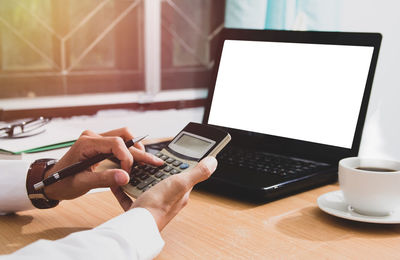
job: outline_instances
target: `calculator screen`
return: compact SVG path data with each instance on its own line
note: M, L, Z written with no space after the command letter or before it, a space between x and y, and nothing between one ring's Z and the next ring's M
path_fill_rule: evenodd
M192 134L188 134L183 132L183 133L176 138L169 147L180 153L188 156L196 158L200 158L208 152L211 147L215 144L215 141L199 136Z
M181 136L175 143L177 146L184 147L192 149L197 152L201 153L207 151L208 148L211 143L188 135L185 134Z

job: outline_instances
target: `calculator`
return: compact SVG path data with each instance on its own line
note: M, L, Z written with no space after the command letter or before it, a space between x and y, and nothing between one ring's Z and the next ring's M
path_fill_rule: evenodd
M134 165L131 170L130 175L130 180L128 184L123 186L123 190L132 197L136 198L149 189L161 181L173 175L181 173L195 167L200 160L207 156L215 156L231 141L231 136L227 132L209 125L190 122L173 139L169 144L155 155L166 162L161 166L157 167L150 165Z

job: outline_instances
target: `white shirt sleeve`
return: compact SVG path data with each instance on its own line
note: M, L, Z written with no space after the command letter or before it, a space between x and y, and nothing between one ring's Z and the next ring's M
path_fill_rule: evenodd
M31 163L30 161L16 160L0 160L0 215L23 210L33 209L34 207L28 197L26 187L26 180L27 172L29 168Z
M135 208L91 230L78 232L72 234L64 238L55 241L41 240L35 242L21 249L10 255L4 256L0 256L0 259L14 260L27 259L53 259L62 260L93 259L99 260L104 259L151 259L157 256L164 246L164 242L161 237L154 219L148 210L141 208Z
M54 241L44 240L37 241L21 249L10 255L0 256L0 259L91 259L151 259L157 256L163 247L164 243L158 230L158 228L152 215L148 210L141 208L135 208L91 230L74 233L62 239ZM31 162L18 160L0 160L0 214L4 214L19 211L26 210L34 208L27 195L26 186L26 175Z

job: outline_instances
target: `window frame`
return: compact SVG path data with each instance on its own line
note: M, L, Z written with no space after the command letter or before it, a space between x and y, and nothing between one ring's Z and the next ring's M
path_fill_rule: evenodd
M145 45L143 57L143 64L144 72L139 80L144 80L144 89L140 90L132 90L128 88L115 92L114 88L108 89L107 93L96 94L94 93L86 93L80 97L73 94L83 94L81 93L68 93L63 95L57 94L50 86L42 86L39 90L42 96L34 98L13 98L3 99L4 101L0 108L0 121L4 121L36 115L52 117L65 117L84 114L93 114L100 110L107 109L128 109L143 110L180 108L186 108L204 106L207 95L209 84L208 80L204 80L210 77L211 71L206 68L190 68L182 72L172 72L162 73L161 62L161 5L163 0L142 0L144 17L142 17L143 25L143 44ZM178 76L182 79L179 84L182 86L188 81L193 79L193 75L197 75L198 83L195 88L172 88L167 85L177 84L171 79ZM38 83L41 81L40 76L35 76ZM162 80L167 87L161 87ZM191 70L197 74L186 73ZM0 73L0 83L3 78ZM99 78L99 82L104 81ZM33 80L28 78L24 80ZM79 71L75 73L79 75Z

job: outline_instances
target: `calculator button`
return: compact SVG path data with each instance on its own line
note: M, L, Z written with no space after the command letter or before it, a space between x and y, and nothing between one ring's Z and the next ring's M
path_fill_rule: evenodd
M144 174L145 172L143 170L139 170L139 168L137 172L136 170L133 174L132 172L132 176L137 177L138 177Z
M153 168L150 170L149 171L150 174L154 174L158 172L159 169L157 168Z
M168 164L164 164L158 167L159 170L160 168L160 170L166 167L167 165Z
M159 158L165 161L169 158L168 156L164 155L163 155Z
M148 178L142 181L137 187L140 191L141 190L156 180L152 177L148 177Z
M158 157L161 157L163 154L161 152L157 152L155 155Z
M149 165L148 165L143 169L146 171L148 171L152 169L153 167Z
M182 162L177 160L175 161L174 161L172 165L176 167L182 164Z
M175 159L171 158L169 158L165 161L169 164L175 161Z
M149 185L145 187L142 191L143 192L144 192L151 188L153 186Z
M170 174L177 174L181 172L181 171L174 169L172 170L171 170Z
M139 176L140 181L141 180L144 180L148 178L150 176L146 174L143 174Z
M154 175L154 176L158 178L160 178L165 175L164 172L160 171L158 172Z
M166 172L170 172L173 168L170 166L168 166L164 168L165 173Z
M166 174L164 175L159 179L163 180L169 177L170 176Z
M134 167L132 168L131 169L130 175L131 173L131 175L136 173L140 170L138 168Z
M139 180L132 178L130 180L130 184L133 186L135 186L139 184L141 182Z
M183 170L184 169L188 168L190 166L186 163L182 163L179 168Z

